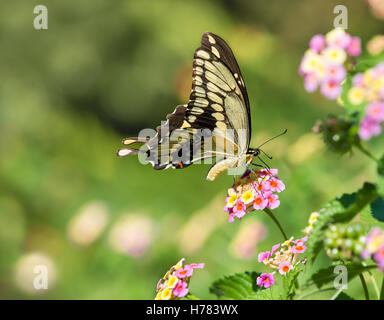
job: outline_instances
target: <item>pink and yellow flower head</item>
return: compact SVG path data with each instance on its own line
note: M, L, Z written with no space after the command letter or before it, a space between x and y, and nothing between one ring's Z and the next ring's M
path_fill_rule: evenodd
M306 51L302 59L299 69L299 73L304 79L304 87L309 92L315 92L319 86L322 93L327 98L334 101L340 97L342 90L341 86L346 77L346 70L345 65L349 58L360 55L361 53L361 47L360 38L351 36L342 29L336 28L328 33L324 36L318 34L312 37L309 44L309 50Z
M378 268L384 272L384 231L378 227L374 227L368 234L366 238L365 247L361 255L362 259L367 259L372 257L374 261L378 264Z
M251 211L256 210L262 210L266 208L275 209L280 205L277 194L285 190L285 184L277 177L278 169L261 169L259 170L247 170L235 183L228 191L228 195L225 201L224 211L227 211L229 215L229 222L233 222L235 217L239 219Z
M164 276L157 284L156 289L157 294L156 295L155 300L174 300L179 299L187 295L189 291L188 286L191 276L193 275L194 269L200 269L204 268L204 263L193 263L189 265L184 265L185 260L183 257L176 265L172 266L168 272Z
M270 274L264 273L263 273L257 278L256 283L259 287L269 288L270 286L275 284L275 280L273 274L275 273L268 273Z
M293 240L293 237L292 237L281 244L277 244L273 246L271 251L262 252L258 256L258 261L263 263L268 266L279 271L280 274L284 275L301 263L301 260L298 260L300 254L304 253L306 250L305 244L308 238L306 235L304 238Z

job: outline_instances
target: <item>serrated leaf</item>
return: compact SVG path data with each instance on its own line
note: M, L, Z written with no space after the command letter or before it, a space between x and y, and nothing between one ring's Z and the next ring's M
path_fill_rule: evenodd
M321 269L313 273L309 280L304 284L304 288L308 287L314 284L319 288L328 283L332 282L338 274L337 272L335 275L334 271L336 266L334 265ZM376 265L364 266L360 263L355 262L353 263L347 263L343 264L347 269L348 282L354 278L354 277L363 272L377 267Z
M233 275L227 276L215 281L210 288L210 292L216 295L219 299L228 300L266 300L277 299L274 296L275 288L267 288L269 289L262 288L256 285L256 280L260 273L252 272L246 272L244 273L237 273Z
M262 288L256 286L256 279L261 274L254 272L247 272L243 273L237 273L233 275L222 278L216 281L212 284L210 288L210 292L216 295L220 299L227 299L242 300L253 299L257 291L258 291Z
M378 197L370 205L372 213L372 217L376 219L376 220L380 222L384 222L384 201L383 197Z
M324 230L331 224L336 223L345 223L350 221L362 210L378 196L375 185L366 182L361 189L354 193L350 194L345 194L331 201L321 210L317 221L313 224L313 228L307 243L307 256L309 261L313 263L322 247Z

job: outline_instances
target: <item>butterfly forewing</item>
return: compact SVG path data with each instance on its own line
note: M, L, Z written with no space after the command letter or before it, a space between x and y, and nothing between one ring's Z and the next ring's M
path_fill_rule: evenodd
M147 142L147 161L153 164L155 169L164 169L169 167L182 168L204 158L221 157L230 157L235 158L244 155L248 150L251 128L249 103L247 93L239 67L230 48L222 38L208 32L203 34L200 48L195 51L193 65L192 89L188 104L176 107L175 111L167 116L167 121L157 128L157 135ZM123 156L126 151L122 151Z

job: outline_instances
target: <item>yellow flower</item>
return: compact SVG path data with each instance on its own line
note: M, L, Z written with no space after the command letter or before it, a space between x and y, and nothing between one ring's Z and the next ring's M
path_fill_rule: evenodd
M381 246L384 240L384 234L379 234L381 235L376 235L373 240L368 242L367 247L368 251L371 252L376 252Z
M318 216L319 218L319 213L317 212L313 212L313 214L312 212L308 221L310 225L311 224L312 224L316 221L317 221Z
M163 290L161 294L161 299L159 300L170 300L172 296L172 290L171 288L167 288Z
M229 188L228 191L228 195L236 195L236 193L235 189L231 188Z
M175 287L177 284L179 279L175 276L171 276L168 281L166 285L167 287L171 289Z
M291 242L292 242L293 238L292 236L291 238L287 240L283 243L282 242L282 246L286 246L289 247Z
M175 270L177 270L182 267L185 261L185 258L183 258L174 266Z
M352 87L348 92L348 98L350 102L354 105L358 105L362 103L364 101L365 91L363 88L359 87Z
M344 29L340 28L336 28L330 31L325 35L326 39L327 42L331 42L331 43L345 36L346 31L345 33Z
M161 299L162 291L163 290L158 290L160 291L156 294L155 300L163 300Z
M226 206L229 208L232 208L235 204L237 200L237 197L235 193L234 195L232 195L228 198Z
M335 47L328 47L330 48L326 48L322 53L326 61L330 62L332 64L336 65L340 65L344 63L347 57L346 53L343 49Z
M242 194L242 200L244 204L248 204L252 202L254 199L254 195L252 191L246 191L246 192Z
M322 69L323 71L323 64L324 66L323 60L321 56L315 53L311 53L305 55L302 65L302 70L306 73L315 73L320 75L321 71Z

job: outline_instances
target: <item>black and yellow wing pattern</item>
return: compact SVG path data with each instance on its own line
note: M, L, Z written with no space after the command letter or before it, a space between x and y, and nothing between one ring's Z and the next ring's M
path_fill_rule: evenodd
M167 115L167 121L157 128L157 134L150 138L124 138L123 143L127 146L137 142L143 143L145 147L139 150L129 147L121 148L117 154L122 157L134 154L145 153L146 161L151 163L155 169L160 170L171 167L176 168L184 168L198 161L208 158L221 159L212 166L207 178L213 181L217 175L231 167L243 166L247 161L247 153L250 141L251 124L249 100L242 74L230 47L223 39L216 35L207 32L202 35L201 47L194 51L192 89L188 104L177 106L173 113Z

